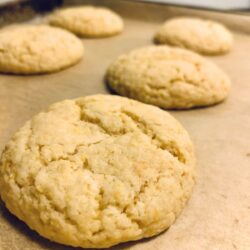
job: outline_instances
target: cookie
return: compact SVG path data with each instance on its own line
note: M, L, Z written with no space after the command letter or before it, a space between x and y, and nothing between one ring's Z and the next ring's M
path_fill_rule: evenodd
M208 20L204 20L197 18L186 17L181 17L167 20L157 33L155 37L155 42L162 44L167 44L189 49L197 52L202 54L211 55L222 54L226 53L230 51L233 45L233 39L232 35L228 29L220 23L213 21Z
M123 28L123 22L120 16L111 10L106 8L101 7L87 6L82 6L80 7L72 7L59 10L55 11L52 15L49 16L48 20L51 25L58 26L66 29L82 37L95 37L93 38L101 37L112 36L122 32Z
M107 83L113 90L122 95L130 97L141 101L147 103L155 105L165 109L186 109L194 107L199 107L212 105L223 101L228 95L230 87L230 81L227 75L213 63L193 52L184 49L174 48L162 45L163 46L151 46L137 49L127 54L121 56L110 65L107 71L106 76Z
M15 134L5 148L1 158L0 173L0 189L1 197L9 210L41 235L53 241L73 246L103 248L127 241L135 240L156 235L169 227L176 219L184 207L191 194L195 177L195 158L192 144L188 134L180 124L169 114L155 107L122 97L106 95L96 95L77 99L63 101L53 105L30 120Z
M59 28L56 28L44 25L15 25L15 26L2 29L0 32L0 72L6 73L23 74L28 74L47 73L57 71L68 67L78 62L82 58L84 49L80 40L75 36L69 32Z

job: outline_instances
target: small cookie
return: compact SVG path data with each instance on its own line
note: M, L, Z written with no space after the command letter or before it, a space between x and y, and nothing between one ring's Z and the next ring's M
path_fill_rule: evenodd
M121 56L114 62L110 66L107 71L106 77L108 85L119 94L126 96L167 109L186 109L194 107L207 106L220 102L226 98L229 92L230 86L230 81L227 75L213 63L193 52L183 49L173 48L164 46L153 46L137 49L127 54Z
M43 25L17 25L5 28L0 31L0 72L6 73L25 74L47 73L60 70L70 66L78 62L82 58L84 50L82 43L79 39L69 32L61 29Z
M111 10L110 9L91 6L85 6L81 7L74 7L58 10L53 13L48 19L50 24L56 26L60 26L58 27L64 28L80 36L85 37L102 37L111 36L115 35L119 33L123 30L123 22L120 16Z
M192 144L187 133L179 123L169 114L155 107L122 97L106 95L96 95L77 99L63 101L53 105L30 120L15 134L7 145L2 155L0 169L0 189L1 197L9 210L41 235L51 240L68 245L84 247L101 248L108 247L122 242L140 239L158 234L173 224L175 220L183 209L192 192L195 175L195 158Z
M167 44L185 48L198 52L198 53L210 55L226 53L230 51L233 45L233 39L232 35L228 29L220 23L213 21L208 20L204 20L197 18L181 17L167 20L158 32L155 37L155 42L162 44Z

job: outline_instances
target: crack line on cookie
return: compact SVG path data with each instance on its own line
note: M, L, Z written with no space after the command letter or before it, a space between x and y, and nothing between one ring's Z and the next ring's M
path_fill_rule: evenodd
M125 110L121 111L121 112L129 117L137 126L141 131L144 134L148 136L155 145L159 148L163 150L167 150L170 154L180 162L185 164L186 162L185 156L183 154L179 149L176 143L172 140L165 143L160 138L159 139L155 133L154 135L154 131L145 124L145 122L141 121L140 118L131 112Z

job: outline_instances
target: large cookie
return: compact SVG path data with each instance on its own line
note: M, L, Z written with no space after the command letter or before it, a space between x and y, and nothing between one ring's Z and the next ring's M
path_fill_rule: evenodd
M202 57L190 51L182 49L168 47L169 46L151 46L134 50L127 54L121 56L111 64L107 71L106 78L110 87L118 93L135 99L167 109L186 109L194 107L207 106L220 102L226 98L229 92L230 86L230 81L227 75L213 63Z
M59 10L55 11L52 15L49 16L48 20L51 25L58 26L66 29L80 36L85 37L103 37L115 35L119 33L123 30L123 22L120 16L111 10L102 7L86 6L81 6L79 7L72 7Z
M9 210L41 235L53 241L74 246L103 248L123 242L153 236L168 228L173 223L184 207L191 194L194 183L195 169L195 158L191 141L187 133L183 128L172 116L156 107L144 104L122 97L114 96L96 95L57 103L32 118L15 134L7 145L2 155L0 169L0 189L1 197Z
M231 33L226 27L219 23L214 21L208 20L204 20L197 18L183 17L167 20L157 33L155 37L156 42L163 44L167 44L185 48L198 52L198 53L210 55L217 54L223 54L230 51L233 45L233 38Z
M79 61L82 58L84 49L80 40L75 36L69 32L62 29L43 25L17 25L2 29L0 32L0 72L6 73L27 74L31 74L44 73L56 71L63 69L72 65Z

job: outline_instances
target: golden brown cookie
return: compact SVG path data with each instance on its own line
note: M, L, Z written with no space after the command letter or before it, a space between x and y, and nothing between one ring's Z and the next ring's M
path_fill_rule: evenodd
M135 240L156 235L171 226L183 209L192 192L195 174L195 158L192 143L186 131L171 115L156 107L140 103L123 97L103 95L96 95L72 100L66 100L52 105L45 111L35 116L29 121L15 134L7 145L2 155L0 169L0 194L8 209L41 235L53 241L73 246L103 248L127 241Z
M188 17L181 17L167 20L157 33L155 37L156 42L162 44L167 44L189 49L197 52L203 54L211 55L218 54L222 54L226 53L230 51L233 45L233 38L231 33L226 27L219 23L214 21Z
M124 26L121 17L117 14L111 10L106 8L101 7L87 6L80 6L76 7L73 7L62 9L56 11L51 15L50 15L48 19L50 24L56 26L66 29L80 36L85 37L101 37L112 36L122 32Z
M47 73L60 70L70 66L78 62L82 58L84 50L82 43L78 38L69 32L62 29L43 25L16 25L5 28L0 31L0 72L6 73L27 74Z
M173 48L166 46L150 46L145 48L136 49L129 53L122 55L110 65L107 71L106 77L108 85L119 94L136 99L140 101L158 106L167 109L186 109L194 107L209 106L223 101L228 95L230 87L230 81L228 77L218 66L206 59L193 52L183 49Z

